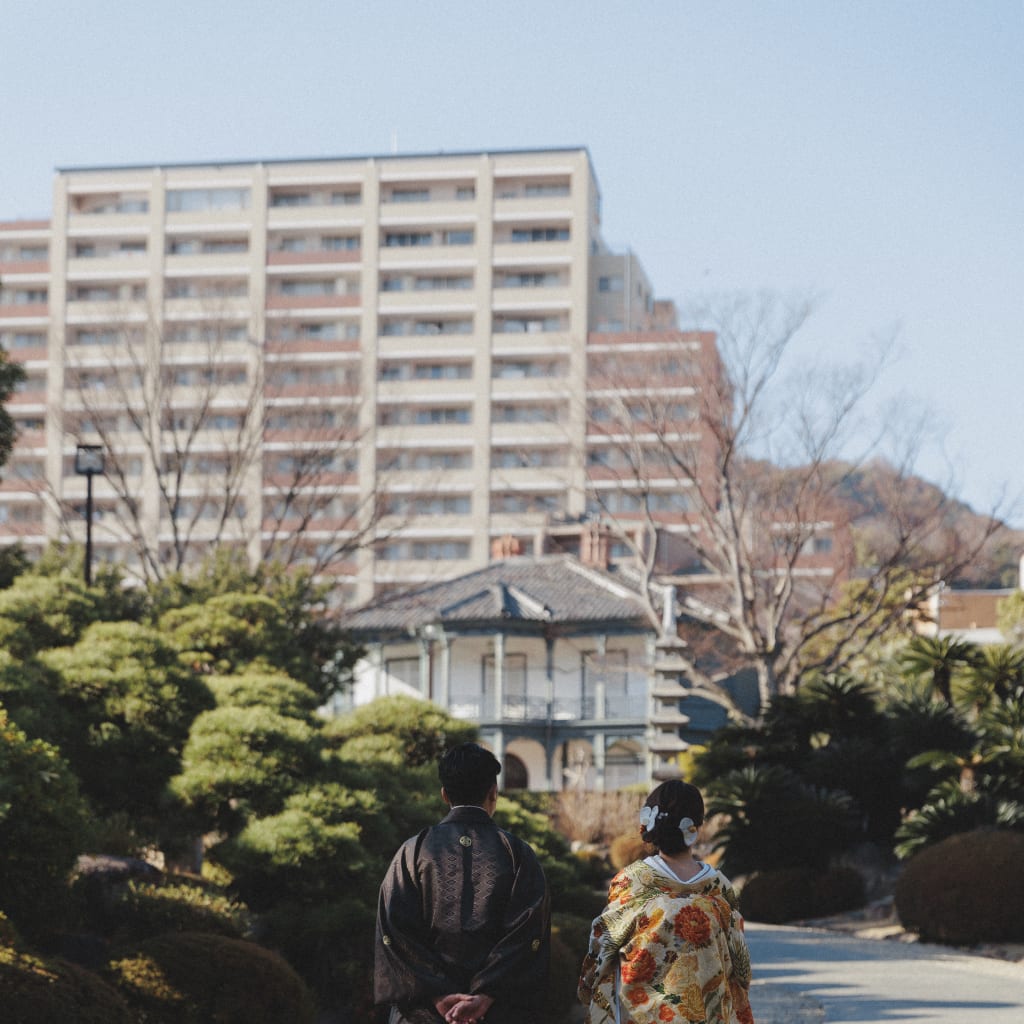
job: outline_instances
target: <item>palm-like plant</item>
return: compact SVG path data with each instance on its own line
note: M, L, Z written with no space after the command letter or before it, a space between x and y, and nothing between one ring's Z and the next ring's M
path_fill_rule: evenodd
M950 636L935 637L915 636L898 657L904 674L913 677L924 677L929 681L933 693L938 695L949 705L953 705L952 682L955 673L960 669L974 665L978 658L978 647L973 643Z
M1024 649L1007 644L987 645L982 648L958 691L958 695L980 712L994 703L1006 701L1014 690L1024 685Z

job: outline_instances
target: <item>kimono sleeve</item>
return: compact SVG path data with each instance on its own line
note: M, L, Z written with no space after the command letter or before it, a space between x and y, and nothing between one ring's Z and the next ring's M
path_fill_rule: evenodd
M378 1005L395 1004L428 1003L447 992L448 986L442 961L431 947L421 909L422 898L415 868L415 853L418 840L410 840L401 847L394 857L380 888L375 939L374 996Z

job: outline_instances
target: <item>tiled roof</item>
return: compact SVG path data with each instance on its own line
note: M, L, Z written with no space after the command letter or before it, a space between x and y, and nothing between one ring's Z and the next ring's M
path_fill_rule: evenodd
M570 555L509 558L460 577L430 585L365 606L345 617L343 624L357 634L367 635L406 632L431 623L454 627L515 622L524 623L544 623L562 627L612 623L642 629L647 621L643 603L637 593L604 573L584 566Z

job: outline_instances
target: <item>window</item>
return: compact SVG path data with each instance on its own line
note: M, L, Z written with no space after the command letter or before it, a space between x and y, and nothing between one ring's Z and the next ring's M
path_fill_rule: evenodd
M203 239L197 238L180 238L171 240L168 244L167 253L173 255L215 254L242 253L249 251L248 240L244 238Z
M472 469L472 453L467 451L416 451L405 449L400 451L392 450L378 451L377 468L381 471L410 470L426 471Z
M468 515L471 511L471 500L469 495L431 494L433 495L388 495L385 500L385 513L389 515L411 516L422 515Z
M537 227L526 229L513 229L511 233L511 242L516 243L567 241L570 237L569 227Z
M412 247L429 246L434 244L434 236L432 232L386 232L385 237L385 247Z
M524 403L522 404L498 404L493 407L492 416L495 423L554 423L561 422L563 418L561 406L554 404Z
M462 201L475 199L476 195L476 191L475 186L470 185L468 186L458 186L456 189L455 196L456 200Z
M0 288L0 304L23 305L46 304L48 300L48 290L44 288Z
M430 200L430 190L427 188L393 188L384 198L384 202L425 202Z
M497 379L512 379L557 377L566 375L567 364L562 360L513 360L497 358L492 363L492 378Z
M570 194L570 185L566 182L552 182L548 183L526 183L524 190L525 197L543 197L566 196Z
M45 262L48 258L48 248L44 245L39 246L31 245L11 245L9 246L0 246L0 262Z
M609 276L600 276L598 280L598 291L602 293L618 293L624 291L624 280L622 275L611 275Z
M536 317L508 318L496 317L494 327L496 333L539 333L563 330L566 325L561 316Z
M166 293L167 299L198 298L216 298L245 297L248 293L248 281L243 279L227 280L191 279L175 279L168 282Z
M0 333L0 347L9 351L23 349L46 348L46 338L44 334L36 332L5 331Z
M250 192L248 188L204 188L202 189L169 189L166 195L166 207L168 212L198 212L222 210L241 210L249 207Z
M560 505L559 496L516 492L492 493L490 501L490 509L493 514L516 514L549 513L559 510Z
M499 276L497 286L509 288L530 287L553 287L561 285L563 281L562 276L555 272L528 272L526 273L509 273Z
M120 194L119 193L77 196L73 200L74 212L92 215L119 214L132 214L147 213L149 209L149 201L147 196L136 194Z
M347 251L358 250L361 245L360 237L355 235L348 235L344 236L323 236L320 240L320 249L328 251Z
M564 449L544 449L532 448L528 449L518 448L514 449L502 448L492 449L491 458L491 467L497 469L544 468L560 468L566 466L566 454Z
M472 229L455 229L443 231L442 244L449 246L468 245L473 243L474 239L474 233Z
M446 561L469 558L470 546L468 541L440 540L434 541L424 540L422 541L405 541L385 545L379 551L378 557L385 561L398 560Z
M333 279L319 280L290 280L286 279L279 282L277 289L278 294L286 296L320 296L333 295L337 293L336 284Z
M468 275L433 275L429 276L417 276L414 280L414 289L418 291L447 290L462 290L472 288L473 278Z

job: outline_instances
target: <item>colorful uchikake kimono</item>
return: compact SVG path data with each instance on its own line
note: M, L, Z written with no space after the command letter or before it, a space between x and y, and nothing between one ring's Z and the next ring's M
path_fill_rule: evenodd
M734 889L718 871L705 870L688 883L662 873L644 861L636 861L617 874L610 885L608 906L593 924L588 953L584 961L578 996L587 1007L586 1024L754 1024L748 996L751 974L750 961Z

